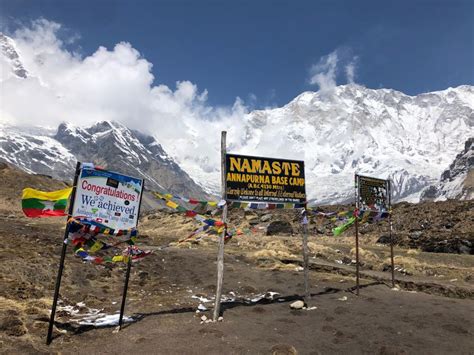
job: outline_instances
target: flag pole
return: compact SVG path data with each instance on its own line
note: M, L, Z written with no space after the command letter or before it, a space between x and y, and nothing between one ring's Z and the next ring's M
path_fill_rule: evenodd
M223 207L222 221L224 225L224 231L220 234L218 244L217 271L217 285L216 290L215 303L213 315L213 320L217 322L220 312L221 299L223 283L224 265L224 247L225 237L227 230L226 224L228 207L226 202ZM222 200L226 201L226 179L225 174L226 152L226 131L221 131L221 178Z
M56 280L55 289L49 324L46 344L49 345L52 340L52 335L57 304L61 282L65 259L66 252L67 248L68 234L68 221L66 223L62 246L62 248L59 266L58 272ZM74 202L76 191L76 187L80 172L81 168L81 163L77 161L76 167L72 190L69 202L68 220L71 215L72 215Z

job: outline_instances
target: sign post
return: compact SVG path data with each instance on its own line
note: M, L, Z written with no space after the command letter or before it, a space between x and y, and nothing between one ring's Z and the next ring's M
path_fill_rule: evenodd
M393 240L392 231L391 208L391 187L390 180L386 180L355 174L356 199L355 218L356 248L356 284L357 294L359 294L359 254L358 225L359 216L366 216L367 213L370 218L370 214L375 214L377 218L381 218L385 215L388 214L390 228L389 233L391 256L392 284L393 288L395 283L394 272Z
M303 216L302 220L303 228L303 256L304 278L305 300L307 306L311 298L309 283L309 264L308 241L308 236L307 227L309 222L307 214L306 204L302 214Z
M224 265L224 251L225 237L227 230L226 224L227 214L227 210L228 208L226 198L226 164L225 166L226 158L226 131L221 131L221 166L222 200L225 201L223 208L222 219L223 224L224 222L224 231L220 234L218 244L217 271L217 285L216 290L215 305L213 315L213 320L217 322L220 312L220 307L223 283Z
M67 247L68 235L68 221L66 221L66 225L64 234L61 254L58 272L55 285L55 290L53 298L53 302L50 317L48 331L46 344L49 345L52 340L52 335L57 304L61 282L63 269L64 269L64 264ZM75 197L77 182L80 174L81 163L77 161L71 196L69 203L69 209L67 219L72 215L73 206L73 202Z
M130 245L128 248L128 254L127 267L125 280L122 298L122 300L119 319L119 329L120 331L122 327L123 317L125 306L129 280L131 268L132 251Z
M121 330L122 326L124 312L126 299L128 288L130 274L132 261L133 251L131 246L129 246L128 250L128 254L127 267L124 287L121 306L119 321L119 330ZM137 217L138 218L140 214L141 202L143 195L144 194L140 194L140 199ZM145 182L143 179L142 184L142 190L143 192ZM138 225L138 219L136 224Z
M357 173L355 176L355 189L356 201L354 214L355 220L355 233L356 255L356 294L359 295L360 281L360 276L359 263L360 265L359 256L359 239L358 230L359 208L359 181Z
M394 259L394 245L393 234L392 217L391 196L391 181L387 179L388 193L388 199L389 217L388 215L389 221L389 232L390 244L391 262L392 284L392 288L396 287L395 286L395 280Z
M275 208L279 205L283 208L285 203L306 208L306 198L304 166L303 161L270 158L230 154L226 152L226 132L222 132L221 150L222 168L222 199L224 200L223 221L225 225L227 218L227 207L230 202L247 203L266 203L269 209ZM305 301L308 302L310 298L309 283L308 241L307 229L308 219L306 209L303 209L303 248L304 269ZM218 281L216 291L216 303L213 320L216 320L219 314L220 300L222 289L222 284L224 245L225 232L219 238L218 267Z

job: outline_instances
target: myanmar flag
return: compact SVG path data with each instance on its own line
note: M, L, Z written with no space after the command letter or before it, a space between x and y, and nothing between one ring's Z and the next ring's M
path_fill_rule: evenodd
M68 200L72 190L72 188L49 192L45 192L29 188L24 188L22 194L22 207L24 214L28 217L40 217L63 216L68 215L65 212Z

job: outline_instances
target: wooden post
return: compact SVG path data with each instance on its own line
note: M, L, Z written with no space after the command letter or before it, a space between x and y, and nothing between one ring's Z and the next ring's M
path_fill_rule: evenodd
M392 230L393 232L392 218L391 197L391 183L389 179L387 182L388 203L389 219L389 234L390 244L391 262L392 284L392 288L396 287L395 286L395 281L394 260L394 244L393 235Z
M306 209L305 207L303 214L302 222L303 226L303 252L304 280L305 298L305 302L307 306L311 298L309 283L309 262L308 257L309 259L308 246L308 231L307 233L308 218Z
M51 342L55 316L59 294L62 276L64 265L68 239L68 222L67 220L63 239L62 248L59 266L58 272L56 280L55 289L49 324L46 344L49 345ZM80 172L81 168L81 163L77 161L76 168L72 190L69 202L68 220L72 214L73 210L73 206L76 192L76 187Z
M356 255L356 294L359 295L360 282L359 280L360 276L359 271L359 242L358 223L359 215L358 217L359 211L359 204L358 183L359 183L358 179L358 175L356 173L355 178L355 191L356 189L355 196L356 196L355 207L354 218L355 216L355 233Z
M226 179L225 174L226 152L226 131L222 131L221 134L221 190L222 200L226 201L223 207L222 220L224 224L224 229L219 238L218 245L217 268L217 285L216 290L215 303L213 315L213 320L217 321L220 314L220 307L223 283L224 265L224 245L225 237L227 230L226 224L227 218L227 212L228 208L226 198Z

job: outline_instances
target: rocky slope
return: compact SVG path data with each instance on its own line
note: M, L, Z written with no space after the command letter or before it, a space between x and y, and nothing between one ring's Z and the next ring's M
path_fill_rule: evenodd
M13 40L2 33L0 33L0 66L2 74L0 77L0 81L9 77L14 76L18 78L26 78L28 75L28 71L24 67L21 61Z
M463 151L457 155L453 162L450 165L442 174L439 183L429 187L422 193L422 200L433 200L437 201L449 199L458 199L465 200L474 199L474 138L469 138L465 143Z
M166 153L158 142L153 138L136 131L131 130L116 122L102 121L90 127L76 127L66 124L61 124L53 136L44 131L27 133L6 127L0 128L0 160L13 164L28 172L44 174L65 180L71 180L73 175L76 161L93 162L110 170L145 178L147 188L179 194L202 197L206 195L202 190Z

